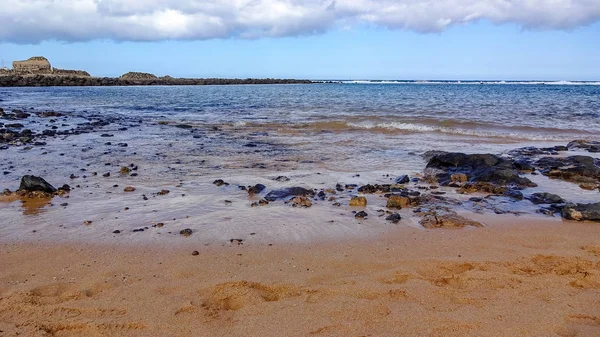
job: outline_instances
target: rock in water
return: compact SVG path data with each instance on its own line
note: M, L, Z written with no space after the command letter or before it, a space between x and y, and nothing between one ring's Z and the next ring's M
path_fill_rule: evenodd
M355 214L355 218L359 219L363 219L368 216L368 212L367 214L365 211L361 211Z
M187 228L182 230L179 233L181 236L188 237L192 235L193 233L192 229Z
M409 183L410 180L408 175L403 175L398 177L397 177L395 181L397 185L398 184L404 184Z
M393 223L398 223L401 219L401 218L400 214L396 213L393 213L385 218L385 220L390 221Z
M527 199L531 201L532 203L537 204L551 204L564 203L564 201L559 195L543 192L545 193L535 193L528 197Z
M261 184L257 184L248 188L248 193L251 194L258 194L262 192L266 187L265 185Z
M311 197L315 195L315 192L311 190L300 187L290 187L292 188L287 188L279 190L275 190L268 193L264 198L268 201L274 201L280 199L287 198L295 196L302 196Z
M457 153L435 152L431 157L427 165L427 169L434 169L442 172L435 175L440 184L445 186L452 182L452 175L461 173L466 175L469 179L469 181L474 183L481 182L490 183L502 186L510 185L520 189L527 187L533 187L538 186L530 180L519 176L519 170L517 170L511 160L491 154L471 154Z
M562 216L564 219L582 221L586 220L600 222L600 201L599 203L585 204L566 204L562 211Z
M358 197L352 197L349 203L350 206L361 206L363 207L367 205L367 200L366 198L361 196L356 196Z
M410 205L410 199L407 197L393 195L389 197L387 202L386 207L390 208L401 209Z
M22 177L20 185L19 190L31 192L35 191L39 191L49 193L53 193L57 191L57 189L43 179L43 178L31 175L26 175Z

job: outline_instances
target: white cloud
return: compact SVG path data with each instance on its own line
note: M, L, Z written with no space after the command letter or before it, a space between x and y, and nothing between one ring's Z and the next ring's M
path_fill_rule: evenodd
M0 41L23 42L37 42L45 40L80 41L98 39L141 41L173 39L202 39L236 37L245 38L273 37L318 34L334 27L345 28L361 24L370 24L389 28L425 32L441 31L450 26L485 19L495 23L514 23L528 29L569 29L600 21L600 0L228 0L0 0Z

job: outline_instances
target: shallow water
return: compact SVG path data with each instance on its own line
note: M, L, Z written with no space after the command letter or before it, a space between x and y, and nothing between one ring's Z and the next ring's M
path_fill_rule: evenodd
M518 147L563 145L574 139L600 139L600 85L486 84L410 84L332 84L177 87L0 88L0 107L58 111L68 113L61 121L71 125L87 120L117 117L111 124L88 134L49 139L44 147L14 147L0 152L2 170L10 173L0 176L0 187L15 190L21 176L27 173L42 176L56 186L68 183L75 188L68 199L55 198L49 204L25 205L20 200L0 203L4 225L0 229L2 239L109 240L179 240L179 229L193 228L195 241L225 241L232 238L295 241L379 234L395 226L420 227L410 210L401 210L404 219L397 225L386 223L377 211L385 207L385 199L377 195L369 195L368 218L361 221L355 220L347 199L356 192L348 191L337 196L342 206L336 207L329 202L317 202L309 209L294 208L279 202L263 207L249 207L261 197L251 197L235 185L265 184L268 190L292 186L321 189L334 188L336 183L348 184L387 183L398 175L420 176L426 163L421 154L432 149L473 153L502 153ZM599 191L584 191L574 184L550 180L542 176L530 176L539 187L525 190L524 194L545 191L557 193L570 202L591 202L597 200ZM508 203L498 199L494 207L539 217L529 201ZM120 166L132 164L139 166L137 178L118 174ZM49 121L32 117L27 128L42 130ZM464 212L491 212L466 201L460 208ZM447 188L447 196L465 201L470 198ZM218 188L211 182L221 178L232 185ZM124 186L135 186L136 192L123 193ZM289 176L289 182L274 181L280 175ZM167 196L153 195L162 189L171 191ZM174 127L183 122L192 128ZM165 224L164 228L151 227L160 222ZM144 232L130 232L137 228L145 228ZM114 137L100 137L105 132Z

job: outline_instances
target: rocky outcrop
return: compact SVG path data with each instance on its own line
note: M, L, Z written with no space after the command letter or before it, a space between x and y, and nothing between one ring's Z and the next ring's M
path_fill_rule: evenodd
M52 68L50 62L45 57L39 56L35 56L23 61L17 61L13 62L13 71L19 73L45 74L52 74Z
M85 77L89 77L91 76L88 72L80 70L71 70L63 69L53 68L52 74L54 75L61 76L72 76Z
M120 80L138 81L142 81L155 80L159 78L156 75L148 73L138 72L129 72L125 74L124 74L119 77Z

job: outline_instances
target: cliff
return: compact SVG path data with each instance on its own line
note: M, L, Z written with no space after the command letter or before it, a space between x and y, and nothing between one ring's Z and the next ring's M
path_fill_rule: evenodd
M13 72L24 73L49 74L53 71L50 63L45 57L38 56L32 57L27 60L21 61L17 61L13 62Z

